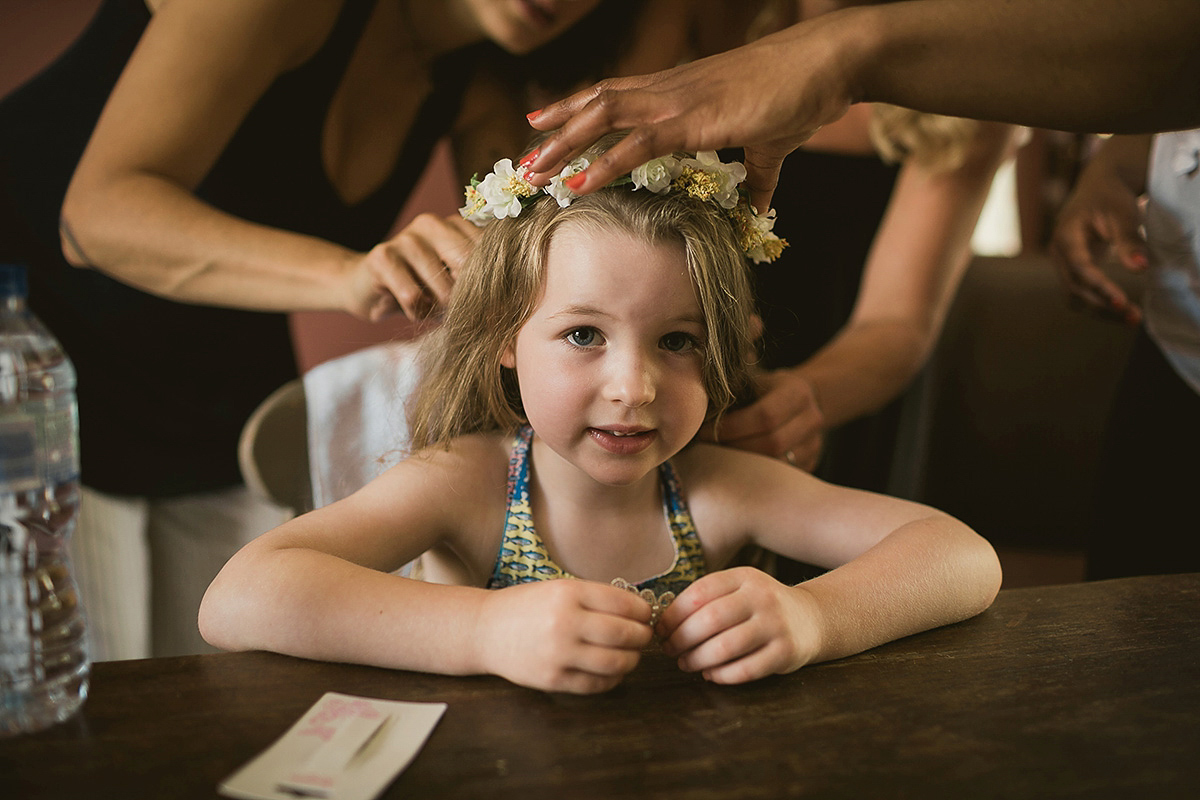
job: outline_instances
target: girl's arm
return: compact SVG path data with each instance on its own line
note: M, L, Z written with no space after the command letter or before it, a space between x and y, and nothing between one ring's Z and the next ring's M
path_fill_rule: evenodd
M777 457L790 450L800 465L812 470L819 458L823 432L881 408L904 389L928 359L971 256L970 239L998 167L1015 150L1018 128L996 123L981 123L961 166L941 172L911 161L904 165L869 254L854 311L840 332L803 364L763 376L764 393L754 405L725 415L718 432L720 442Z
M448 586L400 577L391 572L437 544L449 547L484 583L487 558L494 559L504 515L485 511L503 507L503 478L496 489L463 477L479 478L478 460L442 453L403 462L349 498L292 520L248 544L227 563L206 592L199 613L200 632L212 645L231 650L263 649L307 658L449 674L493 673L530 687L579 693L603 691L617 684L638 663L641 648L650 641L649 606L639 598L610 586L580 581L551 581L492 591L472 586ZM478 536L480 530L494 531L496 535Z
M749 541L789 557L832 569L819 577L789 588L757 569L741 568L712 573L694 583L665 611L658 628L666 652L679 658L680 667L720 683L739 683L772 674L790 672L806 664L848 656L898 638L968 618L988 608L1000 587L1001 569L992 546L963 523L929 507L896 498L833 486L773 459L728 450L721 471L733 477L710 495L702 487L715 485L702 473L700 482L685 474L690 495L701 490L703 499L692 505L699 527L712 525L715 531L749 531ZM726 554L744 539L717 540L712 550Z
M252 2L214 2L210 0L173 0L157 10L106 105L67 192L62 213L63 249L69 263L98 267L119 280L155 294L182 301L267 310L337 309L365 317L380 316L394 295L412 312L425 274L432 276L429 287L436 295L448 292L449 284L439 282L443 259L432 259L432 252L455 264L463 245L463 229L429 222L418 233L423 247L390 248L369 256L317 238L248 222L208 205L193 194L254 105L278 75L303 63L324 43L342 5L314 0L256 0ZM404 258L419 253L412 264Z

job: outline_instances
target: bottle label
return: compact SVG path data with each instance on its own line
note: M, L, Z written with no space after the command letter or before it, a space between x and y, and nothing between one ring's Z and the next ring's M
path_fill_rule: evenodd
M71 404L63 408L47 410L41 415L42 430L40 430L44 462L42 466L44 478L51 484L63 483L77 478L79 473L79 457L77 443L77 419L75 406Z
M19 492L37 488L40 484L37 461L37 445L38 441L36 420L30 415L18 413L10 414L0 418L0 487L7 491Z

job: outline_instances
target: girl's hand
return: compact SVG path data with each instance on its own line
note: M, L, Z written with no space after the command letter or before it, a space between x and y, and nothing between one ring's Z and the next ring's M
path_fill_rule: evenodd
M666 654L677 658L681 670L702 673L705 679L722 684L744 683L770 675L792 672L812 660L818 651L819 637L816 614L808 594L803 589L788 587L761 571L750 567L741 567L709 574L691 585L666 609L657 627Z
M793 465L810 472L816 467L822 451L825 422L813 385L795 370L782 369L763 374L758 378L759 398L751 405L725 414L716 429L711 424L701 430L701 439L786 460Z
M580 580L565 579L529 583L490 592L480 616L481 653L486 671L524 686L543 690L581 694L598 693L614 688L639 663L641 652L651 641L650 606L638 596L608 585Z
M357 262L349 274L347 310L357 317L375 322L401 309L410 319L420 320L447 302L455 279L480 231L476 226L456 214L444 218L427 213L418 216L394 237L377 245Z

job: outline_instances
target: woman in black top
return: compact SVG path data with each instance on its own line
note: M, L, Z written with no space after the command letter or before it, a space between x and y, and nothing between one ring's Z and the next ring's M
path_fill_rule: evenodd
M460 219L421 215L395 237L385 238L439 139L448 136L462 172L486 171L497 158L516 154L526 139L527 75L568 82L593 77L638 3L628 0L255 0L106 0L82 36L56 62L0 103L0 259L30 264L31 306L63 342L79 373L83 512L72 548L101 658L168 654L199 646L194 616L203 587L239 542L218 545L209 565L178 555L180 573L155 573L150 601L142 579L137 601L111 598L133 579L111 575L115 563L147 558L156 572L160 543L127 558L90 529L107 524L134 539L158 536L154 510L171 502L205 497L221 510L242 503L235 442L248 415L270 392L297 374L284 311L340 309L373 321L397 310L420 317L444 300L475 229ZM181 644L110 646L105 638L171 602L183 607L164 632L186 630ZM582 19L607 34L582 40L555 39ZM248 510L208 524L214 538L256 515ZM130 511L117 524L104 503ZM235 533L243 541L277 520Z

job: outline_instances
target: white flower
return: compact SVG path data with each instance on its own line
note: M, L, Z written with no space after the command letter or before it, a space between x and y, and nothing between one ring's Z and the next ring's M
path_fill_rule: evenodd
M634 190L645 188L656 194L678 192L724 208L733 227L741 251L754 263L773 262L789 244L773 232L776 213L772 210L760 215L739 196L738 186L746 177L745 167L739 162L722 163L714 151L700 151L695 157L681 160L672 156L653 159L633 170L628 179L619 179L609 185L615 187L631 182ZM590 167L590 160L581 156L569 164L541 190L531 185L527 178L527 166L513 164L510 159L501 159L482 181L473 180L465 190L465 204L459 211L465 219L482 226L494 220L517 217L529 202L543 191L553 197L561 208L566 208L579 196L567 186L566 181Z
M475 187L486 203L478 213L482 215L491 214L496 219L518 216L522 209L522 199L533 196L538 191L525 179L526 169L523 165L514 168L511 159L506 158L495 163L493 172L489 174Z
M565 183L566 180L581 172L590 165L590 161L584 157L579 157L563 168L559 175L551 178L544 191L555 198L561 208L567 208L579 195L575 194Z
M482 226L494 218L483 196L475 186L466 186L465 191L466 204L458 210L462 217L478 226Z
M731 209L738 203L737 185L746 178L746 170L740 162L721 163L715 151L699 151L694 159L685 159L681 165L703 173L712 179L713 187L707 199L711 199L725 209Z
M634 169L631 174L634 189L647 188L653 193L660 194L668 191L673 180L680 174L682 167L678 159L671 155L651 160Z
M742 250L749 259L756 264L774 262L780 255L788 243L773 232L776 213L773 208L762 214L757 214L754 208L745 203L739 203L730 213Z

